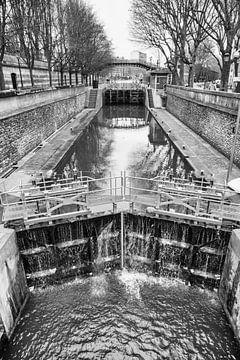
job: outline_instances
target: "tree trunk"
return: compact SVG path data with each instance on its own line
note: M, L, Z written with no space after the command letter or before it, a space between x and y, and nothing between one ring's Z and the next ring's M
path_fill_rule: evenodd
M29 70L31 82L31 85L34 86L34 80L33 73L33 69L30 65Z
M71 87L72 83L72 75L71 68L69 68L69 84Z
M75 70L75 82L77 86L78 84L78 72L79 71Z
M189 87L193 87L194 79L194 65L192 64L193 65L189 65L188 81L188 85Z
M174 68L172 71L172 85L179 85L179 77L178 73L177 68Z
M48 60L48 67L49 81L49 86L52 87L52 76L51 65L51 61Z
M3 71L2 63L0 63L0 90L5 90L5 81Z
M179 79L180 81L180 85L183 86L184 86L184 64L182 60L180 60L180 79Z
M231 64L230 61L225 62L223 58L223 63L221 75L221 91L228 91L228 85L230 69Z
M64 77L62 65L60 68L60 85L63 86Z

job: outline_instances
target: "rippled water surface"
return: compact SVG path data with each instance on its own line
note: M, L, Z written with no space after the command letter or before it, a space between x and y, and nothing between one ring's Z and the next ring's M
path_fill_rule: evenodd
M119 272L112 274L104 274L75 281L69 284L47 288L33 293L23 316L18 326L8 351L5 352L3 360L23 360L104 359L142 359L146 360L159 359L199 360L216 359L240 359L240 352L216 295L194 287L188 287L177 281L166 280L137 273Z
M191 168L157 122L151 115L144 106L136 105L127 106L125 105L103 107L76 142L62 161L58 166L58 173L71 172L74 167L85 174L95 177L108 176L110 172L114 175L119 175L122 170L132 174L138 174L138 176L150 177L168 174L171 168L175 177L184 177L190 172Z

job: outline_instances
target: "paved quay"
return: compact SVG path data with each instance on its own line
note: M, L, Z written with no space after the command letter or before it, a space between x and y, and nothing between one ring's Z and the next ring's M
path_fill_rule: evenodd
M84 129L90 122L99 109L83 109L79 114L74 117L60 129L43 142L42 146L34 150L18 162L18 169L0 183L0 191L7 191L19 185L22 180L23 183L30 182L32 174L41 172L44 174L55 167L56 163L60 161L74 142L79 136ZM229 162L227 158L216 150L199 136L195 133L166 110L159 108L151 109L152 113L158 122L186 159L196 171L197 174L203 169L207 177L213 172L216 183L224 183L226 178ZM240 177L240 170L234 165L230 178Z
M50 170L54 169L55 165L62 159L69 149L87 126L98 111L97 109L92 110L87 108L82 110L79 114L75 115L72 119L54 133L47 139L44 140L41 147L38 147L32 151L18 162L18 168L9 176L0 183L0 191L4 192L12 189L17 186L19 186L21 182L26 183L31 181L31 175L41 173L45 174Z
M150 109L157 121L186 159L195 170L197 175L202 170L203 170L208 178L212 172L214 175L215 182L224 184L227 174L229 163L229 159L214 148L202 138L166 110L161 108ZM229 180L235 178L240 177L240 169L234 165L230 174Z

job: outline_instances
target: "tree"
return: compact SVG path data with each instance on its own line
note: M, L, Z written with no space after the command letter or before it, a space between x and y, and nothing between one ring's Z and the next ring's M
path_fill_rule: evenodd
M6 43L6 31L7 11L7 0L0 0L0 90L4 90L5 88L5 84L3 70L3 60L5 51Z
M55 43L54 44L53 29L53 19L55 11L55 1L53 0L39 0L40 16L40 27L39 36L42 47L45 57L47 61L49 78L49 85L51 88L52 84L52 65L53 60Z
M199 53L201 45L205 43L208 36L207 31L214 26L217 17L213 10L213 5L211 0L191 0L190 3L190 9L189 14L190 20L188 23L187 33L186 50L187 58L185 62L189 65L189 74L188 85L192 87L194 79L195 73L195 65L198 58ZM207 24L205 20L206 17L209 18L209 22Z
M211 26L205 30L207 34L215 43L218 49L220 57L214 51L212 54L218 62L219 66L221 70L221 89L227 92L228 88L228 84L230 68L231 64L234 60L230 58L232 53L234 38L240 28L240 0L211 0L217 17L215 23ZM205 21L208 25L210 22L210 15L205 15Z
M112 54L111 45L107 38L103 27L96 18L91 7L86 5L83 1L73 0L69 0L67 8L67 29L69 50L70 58L69 65L80 70L82 74L86 77L91 74L93 75L99 72L102 68L109 60Z
M12 16L12 24L19 42L19 52L21 57L26 63L29 70L32 87L34 85L33 68L36 55L39 49L39 41L40 21L39 12L40 14L39 2L32 0L10 0Z
M165 0L132 0L132 13L133 21L132 32L134 39L145 43L156 48L160 49L166 60L166 64L172 72L173 76L173 83L177 83L184 84L184 64L189 65L190 70L189 83L192 86L194 75L194 65L196 61L197 53L198 48L207 36L203 26L205 26L203 13L211 13L211 0L175 0L171 1ZM180 72L178 76L178 67L180 67ZM215 19L211 19L212 24Z
M182 41L180 39L181 33L185 33L177 30L175 24L178 22L180 26L184 26L178 17L169 16L166 10L168 6L167 1L162 0L158 1L150 0L133 0L131 9L132 15L132 23L131 30L134 40L138 41L159 49L165 58L167 67L172 71L174 84L183 83L183 71L178 77L178 64L180 56L179 45Z
M56 14L54 22L53 21L54 27L53 31L54 33L54 37L55 41L54 52L53 56L55 65L57 65L58 70L60 73L60 84L63 85L63 80L64 71L69 61L70 55L68 44L67 26L66 11L66 4L61 1L56 0Z

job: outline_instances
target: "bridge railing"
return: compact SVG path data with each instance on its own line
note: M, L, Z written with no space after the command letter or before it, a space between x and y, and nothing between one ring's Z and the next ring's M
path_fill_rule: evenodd
M106 84L106 89L113 90L137 90L145 88L145 87L142 83L134 81L129 82L125 81L112 81Z
M240 222L240 204L229 203L224 200L225 186L220 184L202 184L192 183L184 179L177 179L161 177L151 179L137 176L129 175L122 171L118 176L109 175L97 179L87 176L46 180L40 183L22 184L15 190L1 193L1 203L3 207L3 223L19 219L26 221L40 222L53 220L66 217L85 215L96 211L100 208L115 211L119 202L127 202L131 210L140 208L147 213L163 214L212 223L221 224L223 218Z

